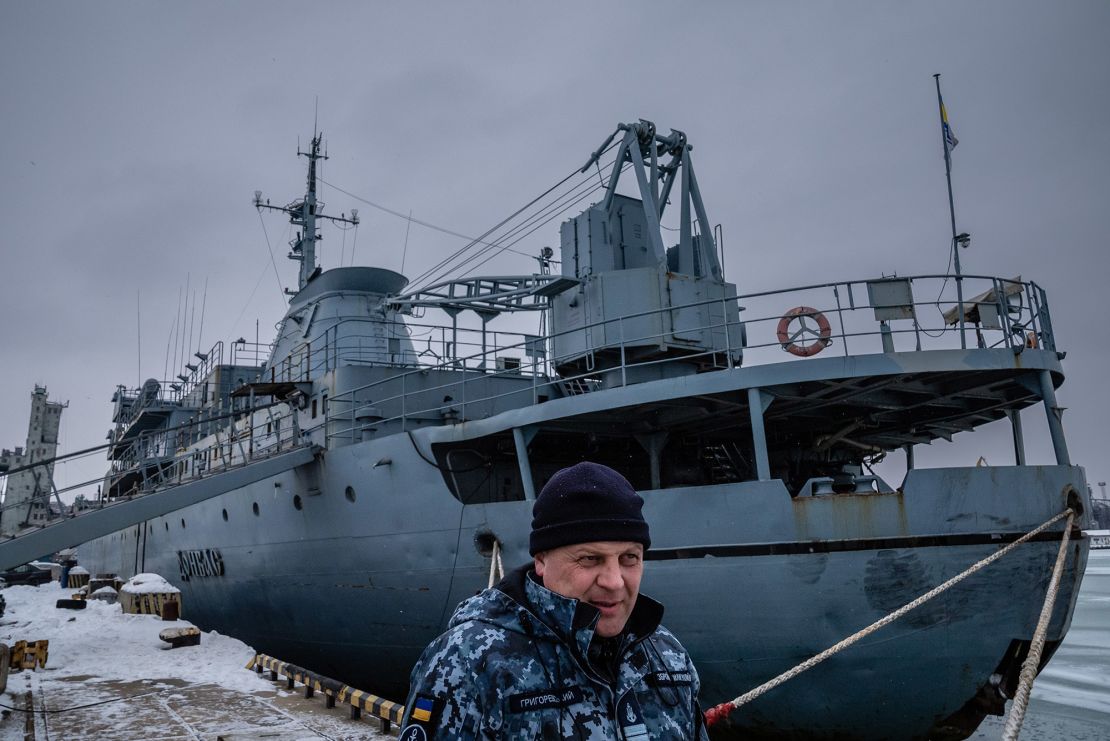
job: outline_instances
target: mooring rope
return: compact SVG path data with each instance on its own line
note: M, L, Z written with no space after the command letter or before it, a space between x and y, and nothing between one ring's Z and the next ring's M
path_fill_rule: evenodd
M1023 723L1033 683L1037 675L1048 626L1052 615L1060 581L1062 576L1074 513L1069 509L1068 519L1061 542L1052 576L1039 619L1026 659L1023 664L1019 676L1019 682L1010 712L1005 724L1002 737L1004 741L1016 741Z
M489 578L487 588L491 588L504 577L504 571L501 557L499 541L495 538L493 542Z
M725 720L732 711L751 701L838 653L935 597L971 575L994 562L1037 535L1064 517L1068 517L1068 530L1075 513L1069 507L1039 526L993 554L974 564L964 571L900 608L845 639L765 683L730 701L717 705L706 712L706 724L711 727ZM1065 544L1069 534L1065 531L1064 540ZM1050 592L1055 593L1050 584ZM1036 662L1032 671L1036 672ZM1022 675L1026 674L1023 667Z

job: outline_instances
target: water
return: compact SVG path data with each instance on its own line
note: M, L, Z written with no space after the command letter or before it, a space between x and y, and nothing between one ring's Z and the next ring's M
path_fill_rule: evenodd
M1057 741L1063 739L1102 741L1110 738L1110 549L1091 550L1070 631L1054 657L1035 682L1027 715L1020 736L1023 741ZM986 740L1000 739L1005 718L988 718L972 738Z

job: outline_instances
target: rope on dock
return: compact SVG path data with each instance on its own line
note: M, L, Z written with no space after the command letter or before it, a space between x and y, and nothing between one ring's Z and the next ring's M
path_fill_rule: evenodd
M1074 513L1069 509L1068 519L1061 542L1053 572L1028 654L1022 666L1019 676L1019 684L1014 697L1010 713L1005 724L1002 737L1003 741L1016 741L1023 723L1033 683L1037 675L1048 626L1052 615L1060 581L1062 576Z
M1063 518L1068 517L1068 530L1076 513L1069 507L1036 528L993 554L972 565L964 571L900 608L845 639L765 683L730 701L717 705L706 712L706 725L711 727L724 721L732 711L751 701L847 648L947 590L964 579L1001 558ZM1069 531L1065 531L1064 540L1066 545ZM1033 670L1035 675L1037 665L1034 661ZM1054 595L1054 590L1050 584L1050 592ZM1026 673L1023 666L1022 677ZM1060 559L1056 568L1060 568Z

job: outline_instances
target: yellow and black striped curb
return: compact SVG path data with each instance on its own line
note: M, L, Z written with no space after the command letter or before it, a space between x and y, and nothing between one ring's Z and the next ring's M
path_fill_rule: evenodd
M349 686L338 681L263 654L256 654L245 667L261 675L265 671L269 671L271 681L278 681L279 677L285 676L288 689L293 689L296 684L304 686L304 697L311 698L317 691L325 696L325 706L330 708L335 706L336 701L350 707L350 715L352 719L359 719L364 711L380 720L382 732L388 732L393 724L400 725L404 712L404 705Z

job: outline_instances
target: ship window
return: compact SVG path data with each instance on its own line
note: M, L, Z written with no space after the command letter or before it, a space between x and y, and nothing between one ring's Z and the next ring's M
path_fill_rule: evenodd
M293 504L296 510L302 510L303 506L302 500L300 495L294 495L293 500Z
M325 392L321 397L321 413L326 416L328 411L328 396Z
M317 410L318 400L314 398L311 403L311 418L316 420L317 416Z
M182 517L181 521L181 525L183 529L186 527L186 524L184 519Z
M345 497L352 503L356 501L356 493L352 486L347 486L345 489Z
M256 502L252 504L252 510L254 515L257 516L261 513L260 512L259 506Z
M169 529L168 521L164 523L166 531L170 530Z
M229 520L229 518L228 513L226 509L222 509L222 517L225 522Z

